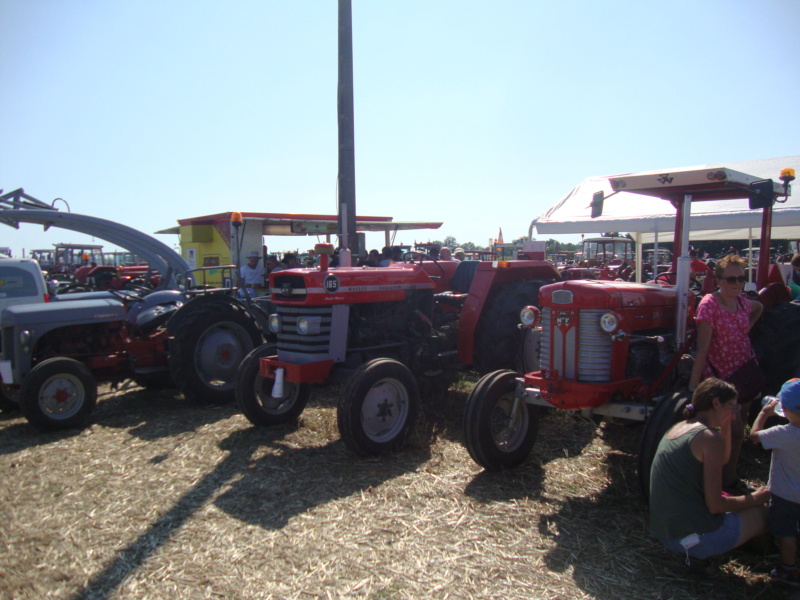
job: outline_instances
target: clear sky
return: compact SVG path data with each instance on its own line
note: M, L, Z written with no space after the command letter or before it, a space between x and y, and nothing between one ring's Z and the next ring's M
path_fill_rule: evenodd
M444 222L442 229L401 235L403 243L453 237L483 245L501 229L506 242L527 234L529 223L587 176L798 154L800 108L800 3L796 0L673 0L669 2L607 0L353 0L356 190L358 214ZM73 212L117 220L148 233L176 225L178 219L226 211L336 213L337 139L337 0L0 0L0 187L7 192L20 187L41 201L65 198ZM19 231L0 225L0 246L11 246L15 253L58 243L91 241L71 232L24 224ZM306 249L315 240L267 239L272 250ZM382 246L382 236L368 237L369 246ZM177 236L155 236L174 247Z

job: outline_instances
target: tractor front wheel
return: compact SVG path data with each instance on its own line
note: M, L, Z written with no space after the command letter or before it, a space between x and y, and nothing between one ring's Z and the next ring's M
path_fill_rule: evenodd
M683 418L682 413L684 408L690 402L691 394L687 389L663 398L658 402L644 426L640 442L637 468L640 487L645 500L649 499L651 469L659 443L669 429Z
M266 344L251 351L242 362L236 375L236 396L237 402L244 415L256 426L271 426L295 421L305 408L309 397L309 388L307 384L301 384L284 381L282 394L277 398L273 396L275 379L262 377L259 373L259 359L277 354L276 344Z
M339 431L346 445L359 454L368 456L383 453L403 443L415 425L420 405L420 397L416 381L412 373L404 364L392 359L378 358L361 365L350 378L341 396L337 413Z
M59 357L44 360L31 370L23 382L20 397L20 409L29 422L42 431L48 431L78 427L84 424L95 407L97 398L97 387L94 377L87 367L74 359Z
M474 461L488 471L497 471L518 466L524 462L530 454L538 433L539 419L538 407L527 403L516 395L517 375L514 371L500 370L488 374L481 378L471 393L466 404L464 420L464 435L467 448Z

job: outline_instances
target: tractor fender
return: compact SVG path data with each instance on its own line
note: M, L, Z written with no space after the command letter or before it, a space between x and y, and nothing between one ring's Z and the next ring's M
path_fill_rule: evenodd
M264 304L256 302L245 302L236 297L225 294L204 294L191 299L173 313L169 320L167 329L171 335L175 334L189 316L197 310L203 309L207 306L229 306L234 305L239 307L252 316L265 336L269 337L268 319L269 311Z
M539 287L562 280L559 272L550 261L525 261L508 261L501 267L502 261L481 263L475 274L462 310L459 326L458 358L461 363L469 365L474 364L474 353L479 323L487 318L485 314L487 307L492 307L496 296L503 291L508 292L510 284L516 287L521 281L536 281ZM513 324L507 323L503 326L512 326L512 331L507 332L513 337L517 320ZM534 299L538 301L538 292Z
M188 301L175 312L171 317L168 324L168 329L169 333L174 335L177 330L181 327L186 319L195 311L213 305L235 305L250 312L249 308L245 303L234 297L226 294L218 294L210 293L196 296Z

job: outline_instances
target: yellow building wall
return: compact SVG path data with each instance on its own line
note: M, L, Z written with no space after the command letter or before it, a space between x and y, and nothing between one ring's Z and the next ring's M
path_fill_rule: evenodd
M188 225L180 227L180 245L182 254L192 270L203 268L193 273L198 284L218 287L230 284L223 281L223 277L232 277L231 270L215 268L232 264L231 252L228 241L224 239L220 229L209 224L207 225Z

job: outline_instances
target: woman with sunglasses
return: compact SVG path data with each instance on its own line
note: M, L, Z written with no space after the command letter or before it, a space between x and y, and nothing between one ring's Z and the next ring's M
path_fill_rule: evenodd
M760 302L750 300L742 294L745 281L745 261L739 256L730 254L724 257L715 266L714 274L718 289L700 300L695 318L697 330L697 351L689 385L689 390L694 391L702 379L713 377L726 380L755 356L749 338L749 331L762 314L763 306ZM730 459L723 469L723 488L730 493L746 493L749 488L737 478L736 471L740 452L744 437L744 424L749 411L750 403L754 398L738 398L739 410L732 425Z

